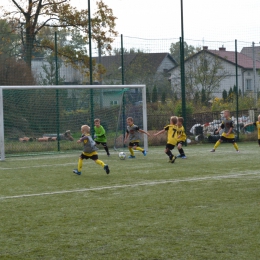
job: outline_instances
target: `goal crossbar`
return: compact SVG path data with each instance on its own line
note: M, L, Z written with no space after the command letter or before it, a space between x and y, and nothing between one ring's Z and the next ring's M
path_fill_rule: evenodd
M146 95L146 85L46 85L42 86L0 86L0 159L1 161L5 160L5 144L4 137L5 139L4 132L4 119L3 96L3 90L24 90L29 89L33 90L40 89L56 89L54 90L63 89L107 89L111 88L116 89L134 89L138 88L141 89L142 93L142 99L143 121L143 128L146 132L147 130L147 118ZM148 147L148 142L147 135L144 135L144 147L147 151Z

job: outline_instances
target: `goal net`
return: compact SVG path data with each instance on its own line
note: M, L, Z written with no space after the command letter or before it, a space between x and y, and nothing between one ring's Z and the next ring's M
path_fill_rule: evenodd
M70 150L81 150L82 148L76 141L81 136L80 127L85 124L90 125L92 137L94 134L94 119L99 118L107 134L107 141L109 149L119 150L124 147L124 137L126 129L126 117L133 117L135 123L141 128L147 131L146 92L145 85L70 85L66 86L0 86L0 142L1 148L0 155L2 160L9 156L24 155L39 153L62 152ZM147 135L144 135L141 141L143 146L148 149ZM103 152L102 148L99 152Z

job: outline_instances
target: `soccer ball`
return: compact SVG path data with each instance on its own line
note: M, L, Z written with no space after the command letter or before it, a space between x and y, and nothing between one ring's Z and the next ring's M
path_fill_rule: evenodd
M126 154L124 152L120 152L119 154L119 158L122 160L124 160L126 158Z

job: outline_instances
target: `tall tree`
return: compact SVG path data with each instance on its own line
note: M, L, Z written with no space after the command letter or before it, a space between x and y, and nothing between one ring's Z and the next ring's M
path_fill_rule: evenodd
M161 102L164 103L166 103L166 95L165 91L163 92L162 93L161 98Z
M158 95L157 88L158 87L154 86L152 92L152 103L156 103L158 100Z
M226 101L228 96L228 94L226 90L224 89L222 93L222 97L224 101Z
M36 43L36 37L44 27L64 28L71 29L76 28L81 29L85 41L88 42L88 10L78 10L70 5L70 0L20 0L22 1L14 0L9 0L13 5L13 10L9 11L5 11L5 17L19 23L22 28L22 41L24 49L24 59L31 68L32 53ZM93 16L91 21L92 27L92 39L95 41L99 41L101 45L106 47L106 49L111 50L111 43L114 41L112 37L118 35L114 28L115 28L115 22L116 18L113 14L113 12L102 0L97 2L97 10ZM65 46L64 48L59 48L59 55L64 56L70 62L74 63L76 55L82 66L88 67L89 61L85 53ZM54 50L54 45L53 41L47 39L40 43L40 46Z
M185 72L186 94L187 99L194 99L195 93L200 92L203 88L205 92L205 97L208 102L212 97L214 92L218 91L220 82L224 79L230 75L229 72L224 69L221 59L216 56L204 51L202 51L195 55L185 62ZM181 92L180 81L180 75L176 80L175 88L179 94Z
M19 36L16 31L14 27L15 25L12 23L6 20L2 20L1 18L0 23L0 58L1 60L12 57L16 56L18 52L18 48L17 47L19 39Z
M180 42L175 42L177 43L171 43L170 50L170 52L173 57L178 64L180 64ZM200 47L195 47L191 45L188 45L187 42L184 42L184 58L186 59L191 56L200 51Z
M47 63L43 63L42 67L43 71L44 74L40 73L39 78L39 83L42 85L56 85L56 67L55 60L53 56L54 55L49 55L46 59ZM59 85L61 85L65 80L64 78L60 77L59 72L58 74L58 78L57 80ZM61 65L60 61L58 64L58 68L57 69L59 70L61 66Z

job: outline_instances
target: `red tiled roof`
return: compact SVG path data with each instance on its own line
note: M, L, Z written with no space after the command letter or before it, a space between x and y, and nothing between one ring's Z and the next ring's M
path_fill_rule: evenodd
M216 50L205 50L205 51L213 54L235 65L235 53L234 51ZM237 57L238 65L239 66L245 69L253 69L253 59L244 54L240 53L237 53ZM260 69L260 62L256 60L255 65L256 69Z

